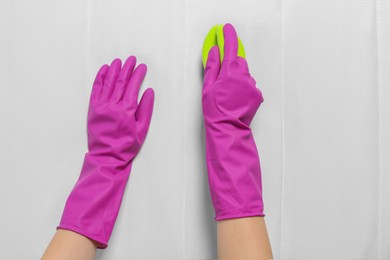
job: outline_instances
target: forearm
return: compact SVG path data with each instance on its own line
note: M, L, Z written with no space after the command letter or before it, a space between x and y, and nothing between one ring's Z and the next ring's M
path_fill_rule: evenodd
M131 166L131 162L126 163L113 156L108 156L104 157L88 152L85 157L83 167L79 178L67 200L61 220L58 229L70 230L95 241L98 248L106 248L118 214L126 185L129 177Z
M77 233L70 231L61 229L56 232L54 236L41 259L44 260L80 260L87 260L94 259L97 247L93 241Z
M148 131L153 109L154 99L154 93L152 89L147 89L138 103L138 93L142 82L146 74L146 65L142 64L135 68L136 60L135 56L130 56L122 67L120 59L115 59L110 66L104 64L97 74L92 90L87 120L88 142L88 152L85 157L80 176L67 200L58 229L42 259L94 259L96 248L103 249L107 247L118 214L133 160L138 153L146 137Z
M249 127L236 130L236 126L224 127L218 125L206 130L206 153L209 183L210 184L211 196L216 213L216 220L248 217L257 216L264 216L263 209L261 174L259 157L254 139L251 131Z
M249 68L246 60L238 56L239 42L236 32L232 25L226 23L223 27L223 37L217 34L217 43L224 42L223 46L224 56L221 64L220 46L215 46L210 49L206 64L202 97L202 105L204 116L206 135L206 157L210 190L218 224L218 254L220 259L272 259L272 254L264 219L264 208L262 194L261 167L256 145L250 126L258 108L263 101L262 92L257 88L255 79L250 75Z
M267 259L271 259L273 258L265 222L263 217L251 217L247 218L241 218L219 221L217 226L218 238L218 259L241 259L243 260L248 259L254 260Z

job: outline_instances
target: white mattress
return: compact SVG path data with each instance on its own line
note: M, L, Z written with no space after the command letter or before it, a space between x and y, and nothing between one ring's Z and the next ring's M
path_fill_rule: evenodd
M132 54L148 65L148 75L143 87L153 87L156 92L156 104L150 131L143 149L135 161L115 229L108 249L99 252L98 259L212 259L216 257L216 227L209 195L204 159L204 140L201 106L202 71L201 50L204 37L210 28L217 23L230 22L234 24L245 46L250 69L263 92L265 100L252 124L261 158L266 219L275 259L390 259L390 0L276 0L234 0L98 1L0 0L0 259L36 259L40 257L53 234L59 221L66 198L78 177L86 147L86 115L90 90L95 73L100 66L116 57L124 59Z

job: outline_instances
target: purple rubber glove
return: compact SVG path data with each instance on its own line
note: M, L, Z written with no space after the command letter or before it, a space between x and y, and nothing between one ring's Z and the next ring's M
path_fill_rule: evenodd
M135 69L136 57L130 56L121 69L121 60L115 59L110 66L103 65L97 74L92 90L88 115L88 151L85 156L83 167L79 178L67 200L59 228L73 231L85 236L97 242L99 248L106 248L116 220L133 161L140 149L145 139L149 126L152 114L154 101L154 94L153 89L146 89L138 105L138 93L147 70L146 65L142 64Z
M202 100L206 134L206 157L210 190L217 220L256 216L264 216L263 208L261 174L259 158L256 146L250 126L252 120L263 99L261 91L257 88L255 80L251 77L246 60L237 56L238 50L238 43L236 31L231 24L226 24L223 29L224 35L224 58L221 66L218 46L214 46L209 53L204 75L204 82Z

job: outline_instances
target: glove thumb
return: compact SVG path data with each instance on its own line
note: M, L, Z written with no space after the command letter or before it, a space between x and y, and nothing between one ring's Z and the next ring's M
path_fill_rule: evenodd
M138 125L138 133L143 143L144 139L145 140L149 127L151 121L154 103L154 91L152 88L148 88L143 94L137 108L135 115Z

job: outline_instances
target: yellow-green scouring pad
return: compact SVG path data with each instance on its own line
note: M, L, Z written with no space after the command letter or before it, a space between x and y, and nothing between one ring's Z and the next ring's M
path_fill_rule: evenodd
M224 43L223 24L218 24L211 28L206 37L203 45L202 54L202 59L203 67L205 67L210 49L214 46L218 46L219 47L221 62L222 62L224 55ZM242 43L239 37L238 39L238 56L245 58L246 58L245 51Z

